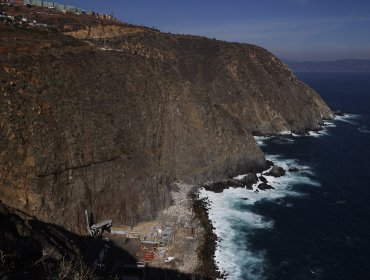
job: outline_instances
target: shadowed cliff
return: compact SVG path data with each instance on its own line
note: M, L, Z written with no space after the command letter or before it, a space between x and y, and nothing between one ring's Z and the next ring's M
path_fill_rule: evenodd
M82 16L60 15L59 22L49 15L39 19L56 26L51 30L29 29L0 24L1 39L0 46L0 196L5 203L43 220L61 225L75 232L85 232L84 209L94 213L97 220L110 217L118 224L131 224L155 217L156 213L170 204L170 182L177 181L198 183L222 178L251 170L259 170L265 166L264 156L253 138L252 134L272 134L288 130L299 133L318 128L322 120L331 117L331 112L319 95L306 85L296 79L288 67L267 51L257 46L219 41L200 37L165 34L146 28L124 24L81 20ZM20 10L25 15L32 16L30 10Z

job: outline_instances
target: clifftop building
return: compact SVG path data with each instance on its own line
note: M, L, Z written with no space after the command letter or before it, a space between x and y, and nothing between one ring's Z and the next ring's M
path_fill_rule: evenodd
M24 1L22 0L0 0L0 4L10 4L23 5L24 3Z
M30 5L48 8L54 8L58 10L78 13L82 13L84 11L81 9L73 6L46 1L40 0L0 0L0 4L12 4L20 6L23 5Z
M0 4L12 4L20 6L23 5L29 5L47 8L54 9L64 12L71 12L80 14L85 13L86 13L85 11L77 7L53 2L40 0L0 0ZM117 20L114 16L110 15L97 13L90 11L91 12L87 12L88 15L93 15L98 18L103 19L113 20L115 21Z
M24 0L20 2L24 2L22 4L28 5L32 5L49 8L54 8L58 10L64 11L68 11L77 13L81 13L82 11L82 9L73 6L62 4L60 4L52 2L40 0Z

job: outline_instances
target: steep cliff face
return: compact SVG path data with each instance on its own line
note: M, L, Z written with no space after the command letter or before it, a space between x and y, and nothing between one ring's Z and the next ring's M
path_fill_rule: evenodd
M306 85L296 79L288 67L266 50L256 46L243 44L229 43L192 36L180 36L151 32L146 34L141 33L128 35L123 37L116 37L103 41L105 45L113 46L114 49L122 49L148 58L155 58L169 65L179 78L190 82L198 91L197 98L208 97L210 102L214 99L222 112L226 112L240 120L244 128L253 133L267 134L276 133L282 130L292 130L296 132L303 132L307 129L313 129L319 125L318 120L322 118L329 118L331 114L330 110L318 95ZM100 43L98 39L89 39Z
M3 39L0 44L0 115L0 196L2 201L46 221L62 225L74 231L85 231L84 209L91 211L97 219L112 217L117 224L130 224L154 217L158 211L168 206L172 200L169 195L170 183L176 181L198 183L264 167L265 163L264 155L254 141L253 134L270 134L285 130L300 132L317 127L323 118L331 118L331 112L322 99L310 88L296 79L288 67L264 49L250 45L222 42L205 38L165 34L149 29L115 24L112 33L102 31L99 25L89 26L99 31L85 32L86 28L71 31L69 26L66 36L59 32L23 30L0 25Z

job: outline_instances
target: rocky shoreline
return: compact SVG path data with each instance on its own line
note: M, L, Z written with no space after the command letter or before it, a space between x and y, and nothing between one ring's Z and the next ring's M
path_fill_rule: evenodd
M267 168L260 172L251 172L228 179L218 181L214 182L208 182L201 186L203 188L208 191L211 191L217 193L223 192L223 190L230 188L245 188L249 190L253 190L257 192L262 191L269 189L273 189L273 187L268 184L268 181L265 176L269 176L278 177L284 176L287 171L281 167L276 165L271 161L267 160ZM293 166L288 169L289 172L298 172L301 170L297 167Z
M193 190L189 197L191 198L192 202L192 206L195 216L200 222L203 229L203 234L202 241L197 249L197 254L199 262L196 271L201 275L206 278L214 279L218 279L222 277L221 273L219 271L215 262L215 254L217 243L217 236L213 230L214 228L210 219L208 215L209 204L206 199L199 198L199 187Z
M191 194L191 198L193 202L193 208L197 218L200 220L204 230L204 235L207 241L200 245L200 258L203 263L199 265L214 279L226 279L227 275L220 271L216 264L215 258L215 254L219 237L215 234L213 224L208 215L210 206L210 204L207 198L200 198L198 194L200 189L203 188L207 191L218 193L222 193L225 189L234 188L244 188L255 192L266 191L274 189L269 183L265 176L282 177L280 176L285 176L287 172L292 173L298 173L304 171L302 168L293 165L286 169L277 165L273 161L266 160L266 165L264 169L256 172L247 172L246 174L217 181L211 181L198 186ZM317 133L320 131L324 130L327 125L323 120L318 130L307 130L307 132L300 135L301 136L311 136L310 132ZM338 111L336 111L332 120L333 120L337 117L351 116ZM272 135L262 135L265 137L282 136L278 134ZM278 203L284 203L284 199L278 199ZM293 136L293 133L288 134ZM242 199L248 199L247 197Z
M209 217L209 212L210 204L207 198L199 198L199 190L203 188L208 191L220 193L229 188L245 188L249 190L257 192L261 191L265 191L270 189L274 189L268 182L264 175L268 175L276 177L284 176L286 171L281 167L277 166L272 162L267 160L266 168L262 171L258 172L248 172L247 174L223 180L212 182L197 186L190 194L193 209L195 216L200 222L200 223L203 228L203 240L199 245L197 253L199 261L199 264L196 272L200 275L203 275L212 279L226 279L227 275L218 269L215 259L215 254L219 238L214 231L214 227Z

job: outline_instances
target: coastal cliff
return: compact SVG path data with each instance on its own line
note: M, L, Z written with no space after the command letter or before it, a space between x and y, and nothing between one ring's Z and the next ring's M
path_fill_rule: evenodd
M1 39L0 46L0 195L2 202L46 222L52 222L76 233L85 233L84 209L94 214L94 219L112 218L117 224L132 224L155 217L158 212L171 204L171 182L201 183L264 168L266 164L264 156L254 140L253 134L264 135L288 131L300 133L319 128L322 120L333 117L331 111L317 93L296 78L286 65L265 49L252 45L224 42L201 37L166 34L156 30L110 21L86 20L89 16L61 15L57 22L54 17L37 15L39 20L51 25L52 29L37 30L0 24ZM26 10L19 12L31 17L35 15Z

